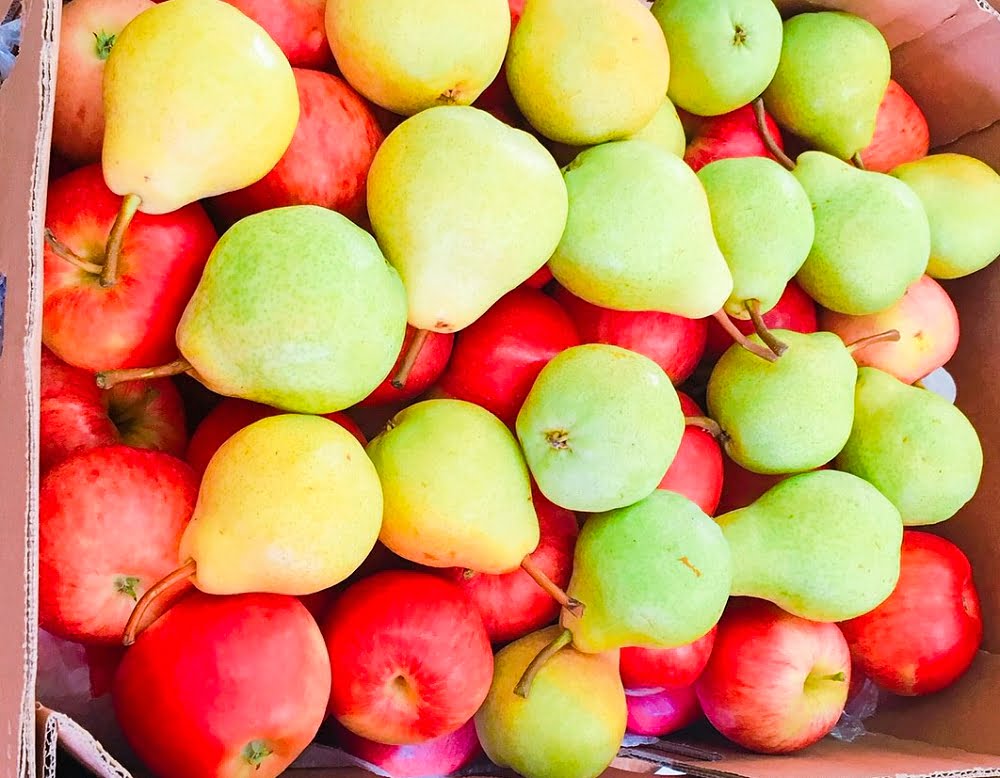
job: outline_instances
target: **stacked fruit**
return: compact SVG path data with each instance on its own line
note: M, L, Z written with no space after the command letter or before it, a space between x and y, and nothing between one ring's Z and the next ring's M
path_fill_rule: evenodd
M951 359L960 335L954 305L938 280L973 274L1000 254L1000 175L961 154L930 154L927 121L891 75L888 46L876 27L849 13L811 12L784 19L768 0L495 0L262 2L207 0L73 0L65 8L53 142L65 168L50 185L46 226L41 412L40 619L43 628L75 642L128 645L114 680L115 708L125 735L148 768L164 778L282 773L327 722L342 747L396 775L449 774L480 754L530 777L591 778L611 763L626 731L663 736L703 718L738 745L769 754L797 750L828 734L864 676L895 694L928 694L953 683L970 665L983 630L968 560L951 542L911 527L947 521L976 494L984 459L976 431L960 410L920 382Z

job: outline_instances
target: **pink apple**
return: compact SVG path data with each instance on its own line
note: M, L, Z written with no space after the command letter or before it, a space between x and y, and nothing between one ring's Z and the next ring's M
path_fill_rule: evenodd
M660 690L649 693L626 693L627 713L627 731L632 734L659 737L666 736L690 726L703 717L698 699L693 686L687 686Z
M723 455L719 443L708 431L689 424L685 429L677 453L657 488L679 493L696 503L708 515L713 515L717 508L723 487ZM682 411L687 417L703 416L704 412L688 395L678 391Z
M684 158L691 168L696 172L709 163L720 159L757 156L774 158L767 148L759 131L752 106L745 105L729 113L714 117L699 117L679 111L689 139ZM783 145L779 127L770 116L766 115L767 128L781 149Z
M899 165L922 158L928 154L930 141L928 123L920 108L909 94L894 79L890 81L878 110L874 137L867 147L860 152L861 160L867 170L887 173Z
M668 649L655 649L632 647L622 648L620 652L620 671L623 684L626 690L644 690L688 687L694 684L703 671L709 659L714 645L717 627L713 627L708 633L690 644Z
M334 61L327 39L324 20L325 10L325 0L284 0L278 3L271 0L226 0L260 25L281 49L293 67L327 70L333 67Z
M361 407L377 406L403 402L414 398L426 391L440 376L446 368L453 349L454 333L427 332L423 343L400 389L392 383L399 374L400 368L410 351L414 337L417 332L413 327L407 325L401 350L396 362L383 382L357 405Z
M759 753L778 754L798 751L818 741L831 731L838 721L846 703L850 679L851 659L847 643L837 624L812 622L787 613L769 602L742 598L732 600L720 621L714 647L707 666L696 684L696 690L704 715L720 733L740 746Z

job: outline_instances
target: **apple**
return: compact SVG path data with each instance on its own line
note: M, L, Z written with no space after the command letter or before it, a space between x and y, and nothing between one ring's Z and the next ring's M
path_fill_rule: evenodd
M175 606L141 634L125 654L115 676L112 695L115 714L124 735L140 760L154 775L190 778L277 778L312 742L324 718L330 687L330 666L319 627L296 597L275 594L209 595L197 591Z
M614 310L594 305L574 295L562 286L556 286L552 295L563 307L573 320L583 342L615 345L641 353L659 364L675 385L679 385L693 373L703 355L706 339L706 320L686 318L669 313L650 311L643 312Z
M544 265L521 285L536 289L543 289L552 281L554 277L548 265Z
M479 96L475 102L474 106L493 113L493 109L498 109L505 113L509 112L513 115L519 115L516 103L510 91L506 76L506 67L502 66L494 80ZM523 13L526 0L508 0L511 19L511 33L515 29Z
M899 581L891 595L871 612L840 624L855 662L861 671L882 688L896 695L913 696L931 694L950 686L968 670L979 648L983 635L983 623L979 597L968 558L958 547L944 538L923 531L905 530L902 544Z
M791 476L787 474L772 475L755 473L741 467L724 454L723 459L723 485L716 514L721 515L750 505L772 487Z
M358 222L365 212L367 174L378 148L385 137L368 103L337 75L296 68L294 73L300 104L300 117L290 145L278 163L261 179L247 187L220 195L210 201L209 210L226 226L248 215L275 208L294 205L319 205L342 213Z
M623 685L628 691L670 688L676 689L692 686L704 670L713 649L717 627L713 627L709 632L690 644L668 649L656 649L636 647L621 648L619 666Z
M559 614L559 604L522 569L499 575L486 574L460 568L442 568L435 572L451 581L464 591L481 615L488 634L493 643L507 643L554 622ZM573 557L578 530L578 522L574 513L551 503L534 487L532 497L540 528L540 542L530 557L542 572L560 588L564 589L568 586L572 571Z
M789 614L769 602L743 598L732 599L719 623L714 647L706 668L696 683L696 692L706 718L726 738L751 751L767 754L783 754L800 750L820 740L836 726L845 706L850 681L851 657L844 635L836 624L814 622Z
M39 447L39 467L42 474L77 451L120 443L134 447L162 451L178 457L183 456L187 443L186 418L181 397L174 383L168 378L122 383L109 390L101 390L97 387L93 373L65 364L43 345L41 354L39 417L40 434Z
M723 488L723 452L718 442L707 430L689 424L685 429L678 449L658 488L679 493L696 503L709 517L715 514ZM704 412L692 398L682 392L677 391L682 411L686 417L704 416Z
M195 203L164 215L136 214L125 236L118 264L117 283L105 288L97 280L108 236L123 201L106 187L100 163L74 170L49 185L45 225L57 241L93 267L88 269L59 255L51 243L45 247L42 340L62 361L87 370L95 371L164 364L178 358L175 334L178 322L201 277L202 271L218 236L202 205Z
M703 717L698 698L692 685L637 694L626 691L627 717L627 732L637 735L662 737L676 732L690 726Z
M90 643L121 644L123 629L139 596L177 566L177 550L197 500L198 480L187 464L165 453L115 445L80 451L53 468L42 478L39 490L39 625L53 634L71 640Z
M891 329L899 330L900 340L875 343L855 350L853 356L858 365L874 367L889 373L905 383L912 384L947 363L957 350L960 332L959 317L953 302L945 289L930 276L925 275L908 287L902 298L886 310L866 316L852 316L823 309L819 314L819 325L821 329L834 332L847 344Z
M447 396L477 404L493 413L509 426L513 426L517 415L538 374L547 363L561 351L580 343L576 328L569 316L557 302L543 292L525 287L518 287L501 298L477 320L457 334L449 365L437 385Z
M887 173L899 165L922 158L929 153L930 137L928 123L921 109L905 89L894 80L890 81L878 110L874 136L868 146L859 153L866 170Z
M62 7L52 123L52 148L68 161L78 164L98 162L101 158L104 134L103 78L105 62L117 36L128 22L145 10L156 5L150 0L72 0Z
M324 20L326 0L286 0L277 3L272 0L225 0L259 24L282 50L291 65L296 68L310 68L318 70L328 70L334 67L334 60L327 39Z
M477 609L457 586L431 573L414 571L384 571L353 584L338 596L326 615L323 627L333 678L328 710L345 728L365 738L389 745L419 744L454 732L471 719L486 697L492 681L493 659L489 638Z
M406 401L416 397L426 391L440 376L446 368L453 349L454 333L425 332L423 344L419 348L411 367L407 373L401 389L392 384L399 374L401 366L408 355L417 331L412 326L407 325L402 346L397 360L389 374L365 399L357 404L362 407L385 405Z
M696 172L711 162L724 158L761 157L775 158L768 149L759 131L752 105L745 105L728 113L713 117L700 117L678 110L689 139L684 157L689 166ZM779 148L784 148L779 127L769 115L765 114L767 127Z

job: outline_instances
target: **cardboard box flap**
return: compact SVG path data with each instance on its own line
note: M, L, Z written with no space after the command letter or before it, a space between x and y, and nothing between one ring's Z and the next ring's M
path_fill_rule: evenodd
M61 747L99 778L133 778L129 772L115 760L91 734L69 717L63 714L49 709L41 705L36 706L36 720L37 738L41 746L39 778L53 778L56 774L56 749Z

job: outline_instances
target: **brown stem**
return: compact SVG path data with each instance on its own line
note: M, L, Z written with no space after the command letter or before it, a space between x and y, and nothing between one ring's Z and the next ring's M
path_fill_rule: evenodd
M697 427L707 432L717 439L722 439L725 434L718 423L714 420L706 416L685 416L685 425Z
M562 607L567 609L572 615L579 617L583 615L584 605L580 601L570 597L546 575L544 571L536 564L529 554L522 560L521 567L536 583Z
M429 335L429 330L417 330L409 345L408 349L398 370L391 381L391 385L397 389L403 389Z
M110 370L97 373L96 378L97 385L102 389L109 389L121 383L136 380L142 380L179 375L190 370L192 366L186 359L178 359L173 362L157 367Z
M858 152L852 156L851 161L855 167L861 170L866 170L861 154L861 152Z
M106 246L105 259L100 278L100 286L105 287L113 287L117 281L117 270L124 236L141 203L141 198L134 194L129 194L124 197L118 214L110 232Z
M862 338L847 344L848 352L853 353L870 345L882 342L895 342L900 340L900 334L898 330L893 329L883 332Z
M51 229L46 228L44 234L45 241L49 248L59 257L87 273L98 275L102 272L102 267L81 257L60 241L55 236Z
M525 670L514 689L515 694L526 699L536 675L549 660L572 642L572 632L568 629L563 629L558 636L540 651L530 663Z
M727 333L741 346L757 356L770 362L776 362L779 357L770 349L753 342L746 337L734 324L724 310L720 310L714 314L714 317Z
M139 600L132 612L126 624L123 634L123 645L130 646L135 642L139 627L151 605L167 591L180 582L193 576L196 571L196 564L195 560L189 560L184 565L170 573L147 590Z
M790 171L795 169L795 162L788 157L773 137L767 125L764 102L762 97L758 97L752 104L756 120L758 130L769 152L774 156L777 161Z
M789 346L773 335L765 323L761 314L760 309L759 301L755 299L745 300L744 305L749 314L754 326L756 332L763 342L779 357L787 351Z

